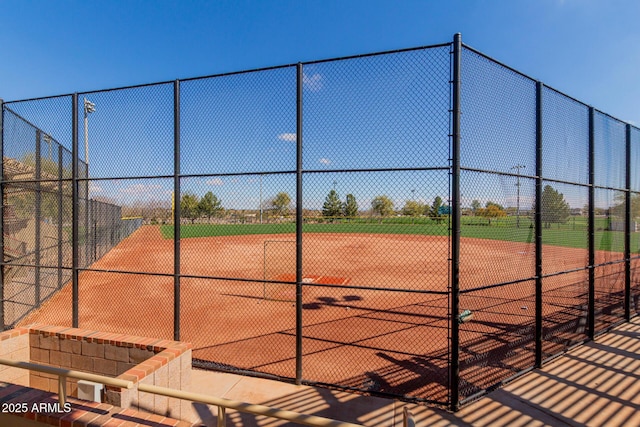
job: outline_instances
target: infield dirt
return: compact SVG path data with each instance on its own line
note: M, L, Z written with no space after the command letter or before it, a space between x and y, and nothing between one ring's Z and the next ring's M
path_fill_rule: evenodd
M311 279L303 285L303 379L357 388L420 396L432 400L446 399L449 331L449 242L447 237L408 235L304 233L303 240L303 276ZM194 343L194 358L210 362L214 366L261 372L290 378L295 376L296 308L292 302L265 299L265 275L265 241L283 241L295 246L295 235L248 235L183 239L180 243L180 298L180 339ZM157 226L143 226L90 267L98 271L83 271L79 277L79 324L81 328L173 339L174 312L173 240L163 239ZM530 335L534 320L534 280L525 280L502 288L462 294L460 308L474 311L474 321L462 326L463 357L500 346L520 363L530 360L532 350L518 341ZM478 239L462 239L460 268L461 290L534 277L534 244ZM549 280L544 291L563 290L546 305L546 315L552 316L580 303L584 295L584 276L578 271L569 281ZM67 285L21 324L36 322L71 326L71 284ZM584 267L588 258L585 249L545 247L544 273ZM289 261L278 280L295 274ZM294 283L280 283L292 295L296 296ZM349 287L334 286L338 277ZM567 335L579 334L572 325Z

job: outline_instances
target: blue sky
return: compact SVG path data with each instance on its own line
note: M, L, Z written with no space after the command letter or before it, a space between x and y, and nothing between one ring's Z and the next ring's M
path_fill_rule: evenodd
M0 98L8 101L142 84L373 52L449 42L455 32L461 32L465 43L559 90L629 123L640 125L640 25L640 2L631 0L414 1L112 1L108 2L0 0ZM195 81L183 83L183 173L227 173L290 170L296 154L290 138L295 131L295 94L289 89L296 73L292 67L265 73L213 81ZM305 168L316 170L389 166L412 167L411 159L428 159L429 166L440 165L447 154L421 152L417 142L431 134L404 136L410 151L394 149L394 143L377 143L375 154L367 151L371 138L392 141L402 129L401 122L375 107L393 82L399 82L391 70L367 93L366 69L385 70L385 64L365 61L347 65L321 64L305 67L305 150ZM129 91L88 94L98 110L90 117L91 134L90 163L93 177L172 174L171 85ZM308 182L316 182L317 194L310 190L308 206L318 206L334 183L342 197L348 192L360 192L361 205L379 192L393 193L398 203L410 196L426 201L446 190L445 179L438 171L416 175L408 173L382 179L353 174L309 175ZM213 191L230 205L256 204L258 175L189 178L184 185L194 191ZM93 194L125 197L166 197L171 181L128 180L93 182ZM473 194L482 200L495 199L513 205L513 182L495 182L495 194ZM263 179L263 191L285 189L293 194L293 175L272 175ZM528 164L524 172L534 173L531 153L509 154L496 169L503 170L518 162ZM69 103L54 101L32 113L27 106L21 113L35 117L56 109L64 118ZM69 129L56 118L41 119L43 128L57 130L62 144ZM406 100L407 92L416 88L412 82L400 82L398 99ZM551 126L548 130L570 146L567 131ZM556 163L551 167L563 175L573 165ZM223 101L212 107L205 94L209 91ZM369 102L367 111L350 104L355 99ZM436 96L443 88L422 88ZM321 93L335 93L329 101L322 101ZM434 127L442 127L444 118L436 116ZM363 127L368 129L368 137L356 137ZM342 123L341 111L349 112L350 119ZM207 109L200 118L188 112ZM360 93L360 97L343 95L345 90ZM580 176L557 176L581 182ZM251 141L238 149L238 141ZM100 161L115 156L119 161ZM472 149L482 151L480 143Z

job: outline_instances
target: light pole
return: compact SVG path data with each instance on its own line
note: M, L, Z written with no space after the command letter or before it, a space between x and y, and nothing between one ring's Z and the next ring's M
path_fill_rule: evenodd
M95 112L95 104L85 98L84 99L84 131L85 153L86 182L85 189L85 263L85 267L89 267L89 209L90 205L89 196L89 174L88 151L88 114ZM95 246L95 234L94 236L93 242Z
M263 222L263 203L262 199L263 195L263 176L264 175L260 174L260 199L259 204L260 220L260 224L264 223Z
M515 184L517 188L517 198L516 223L516 227L519 228L519 222L520 200L520 169L525 168L527 167L525 165L517 164L511 168L511 170L516 169L517 177L517 183Z
M85 163L87 167L87 179L88 177L88 114L95 112L95 104L85 98L84 99L84 131L85 153Z

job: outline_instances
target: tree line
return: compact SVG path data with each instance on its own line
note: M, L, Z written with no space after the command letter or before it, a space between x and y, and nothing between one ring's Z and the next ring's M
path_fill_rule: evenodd
M224 211L221 201L211 192L207 192L201 199L196 195L187 191L186 193L182 194L180 202L180 213L181 217L190 219L192 223L197 219L201 217L207 217L210 221L212 217L221 216Z
M386 195L378 195L371 202L371 215L385 217L400 215L415 217L422 216L430 217L437 221L442 221L450 212L450 206L444 203L442 197L436 196L431 204L415 200L407 200L402 208L397 209L392 199ZM201 198L191 192L185 192L180 199L181 217L190 219L193 223L198 218L206 217L207 219L224 217L225 210L220 199L210 191ZM571 209L563 194L550 185L545 185L541 195L541 217L544 228L550 228L552 223L565 223L571 215ZM321 215L328 218L352 218L360 215L360 208L354 194L348 193L343 201L336 190L332 188L327 195L322 206ZM506 217L513 214L515 208L506 208L498 203L488 200L483 207L479 200L475 199L471 203L470 213L474 216L490 219ZM285 218L291 215L292 209L292 197L286 192L279 192L273 197L264 201L261 208L271 212L275 216ZM624 199L619 203L605 210L607 215L622 216L624 212ZM640 217L640 195L634 194L631 201L632 217ZM535 212L535 202L531 207L531 212ZM529 212L522 216L531 216Z

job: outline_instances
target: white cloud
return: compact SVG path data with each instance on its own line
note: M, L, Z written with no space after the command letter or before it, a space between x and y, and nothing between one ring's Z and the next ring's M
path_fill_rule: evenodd
M306 88L311 91L315 92L321 90L323 86L323 81L324 79L322 75L315 73L311 75L303 73L303 83Z
M120 189L119 192L123 194L138 195L143 195L154 192L163 188L161 185L154 184L150 185L140 184L136 184Z
M97 183L90 182L89 185L89 192L92 193L100 193L104 191L103 188L96 184Z
M216 186L222 186L224 183L222 179L218 178L212 178L214 179L210 179L205 182L207 185Z
M319 161L319 163L326 165L327 165L331 164L331 161L329 159L325 158L321 158Z
M278 139L285 141L294 142L296 141L296 137L297 137L296 133L283 133L278 135Z

